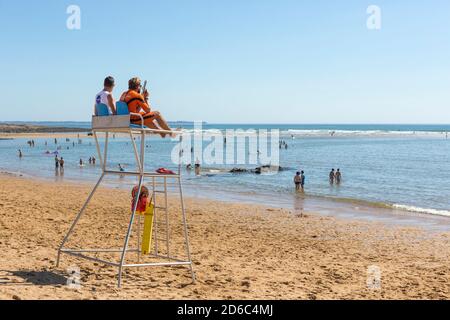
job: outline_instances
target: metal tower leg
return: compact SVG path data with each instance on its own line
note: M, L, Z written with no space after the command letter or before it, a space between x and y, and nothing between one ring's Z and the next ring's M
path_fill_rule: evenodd
M121 287L122 277L123 266L125 259L126 252L128 248L129 239L131 234L133 224L137 208L139 196L140 196L144 176L142 175L141 175L139 180L139 184L138 191L134 200L133 212L132 213L129 224L128 229L126 236L124 245L119 266L118 279L118 285L119 289Z
M184 231L185 238L186 252L188 258L191 274L193 284L196 281L195 274L193 267L193 263L191 258L190 247L187 224L185 209L183 194L181 177L179 175L178 179L180 196L182 215Z
M97 189L103 179L105 174L103 173L99 179L95 186L89 195L85 203L73 222L70 228L62 242L58 249L58 252L56 266L59 267L59 266L61 251L68 240L74 229L79 220L83 214L87 206L91 200Z

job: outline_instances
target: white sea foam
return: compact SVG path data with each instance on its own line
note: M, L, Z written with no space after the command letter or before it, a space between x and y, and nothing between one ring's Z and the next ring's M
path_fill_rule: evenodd
M425 208L418 207L406 205L397 204L393 204L393 208L404 210L411 212L423 213L435 215L450 217L450 211L446 210L442 210Z
M284 137L329 137L331 136L336 137L413 137L446 138L446 132L436 131L403 131L381 130L344 130L322 129L284 129L280 131L280 135ZM184 133L203 135L225 134L226 131L222 129L211 128L207 129L189 129L183 129ZM245 136L251 131L258 133L263 128L255 129L251 129L247 128L240 130L237 128L233 128L236 136ZM268 130L269 134L271 130L276 130L276 128L270 128Z
M429 131L396 131L374 130L341 130L319 129L310 130L292 129L280 132L282 136L288 135L289 136L311 136L322 137L326 136L343 137L359 136L362 137L393 137L391 136L398 137L445 137L445 132Z

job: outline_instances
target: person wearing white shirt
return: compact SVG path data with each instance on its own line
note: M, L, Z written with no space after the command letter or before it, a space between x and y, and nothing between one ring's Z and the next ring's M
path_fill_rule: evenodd
M113 77L112 76L108 76L104 81L104 86L103 90L96 95L94 109L94 114L96 114L96 110L95 105L100 104L104 104L108 106L109 112L111 115L116 114L115 102L112 93L113 89L115 85L115 81Z

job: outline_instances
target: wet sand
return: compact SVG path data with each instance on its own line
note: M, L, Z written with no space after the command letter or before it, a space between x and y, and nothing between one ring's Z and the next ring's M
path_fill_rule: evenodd
M228 203L211 200L191 198L186 201L192 253L197 279L196 284L191 284L190 275L186 267L168 267L127 269L122 290L116 287L116 269L97 263L77 259L64 255L59 268L55 268L56 250L91 189L84 184L54 183L2 174L0 180L0 299L416 299L450 299L450 234L402 224L387 224L380 220L375 221L326 216L304 210L301 217L300 211L239 203ZM102 188L94 198L67 246L120 247L123 243L129 217L129 191ZM172 254L183 256L181 225L176 223L180 213L177 201L173 198L170 202L172 227L171 234L174 245ZM77 291L66 286L68 266L78 266L81 272L81 288ZM380 281L368 286L368 270L380 269ZM131 244L136 244L137 238L133 236ZM130 261L136 257L130 254Z

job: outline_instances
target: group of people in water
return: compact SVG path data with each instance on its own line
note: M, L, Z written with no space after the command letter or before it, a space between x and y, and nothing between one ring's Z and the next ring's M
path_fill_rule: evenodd
M329 179L330 185L332 185L336 183L338 186L341 182L342 176L339 168L335 171L334 167L330 172L329 175Z
M196 175L200 175L201 174L201 170L200 161L197 159L195 163L194 170L195 168L195 173ZM192 166L190 163L186 165L186 169L189 173L192 169Z
M296 191L302 190L300 191L304 191L305 179L306 179L304 171L302 170L303 171L298 171L294 177L294 182ZM330 185L340 185L340 184L342 180L342 176L341 172L339 168L336 170L334 168L330 171L329 176L329 181Z
M58 155L56 155L54 161L55 159L55 170L58 171L63 172L64 170L64 166L65 162L63 157L59 158L58 159Z
M89 157L88 161L90 165L95 165L96 163L96 159L93 155L92 157ZM81 158L80 157L79 164L82 168L85 165L83 159Z
M283 148L287 150L288 148L288 144L285 142L287 141L281 140L279 142L279 149L282 149Z

